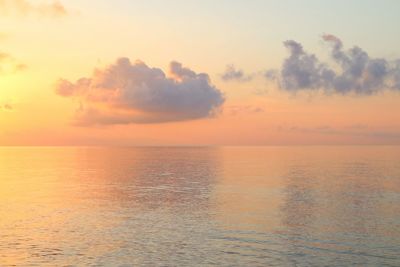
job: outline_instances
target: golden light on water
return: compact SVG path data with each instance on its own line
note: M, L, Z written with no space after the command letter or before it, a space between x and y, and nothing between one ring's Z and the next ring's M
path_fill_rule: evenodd
M24 265L28 263L66 265L75 263L108 265L123 264L145 264L156 255L161 262L184 262L189 259L199 264L207 261L200 253L206 253L209 261L225 263L224 251L231 251L230 257L243 264L247 263L245 255L251 250L258 258L259 263L272 264L283 255L297 251L306 253L306 247L313 247L319 257L334 261L336 254L351 247L365 254L381 253L383 261L390 264L396 261L396 253L379 249L380 244L394 245L399 238L395 226L390 224L399 212L397 204L389 199L400 192L397 176L399 149L387 147L332 147L162 148L61 148L1 148L0 219L2 245L0 247L1 263L7 265ZM358 262L356 256L348 255L341 262ZM368 247L352 244L359 238L368 243ZM365 260L375 262L368 255ZM303 262L313 262L306 257Z

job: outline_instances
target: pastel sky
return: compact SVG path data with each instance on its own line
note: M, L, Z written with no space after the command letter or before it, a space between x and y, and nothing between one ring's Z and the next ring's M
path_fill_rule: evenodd
M355 0L351 1L291 0L271 1L263 0L62 0L0 0L0 145L325 145L348 144L400 144L400 39L399 18L400 2L396 0Z

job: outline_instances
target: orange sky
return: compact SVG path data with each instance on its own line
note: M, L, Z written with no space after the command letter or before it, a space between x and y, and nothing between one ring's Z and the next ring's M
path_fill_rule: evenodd
M231 7L224 1L214 8L209 0L199 5L190 0L185 4L174 0L169 7L159 1L152 1L148 5L138 2L115 1L112 5L109 1L67 1L15 1L2 0L0 7L0 145L291 145L314 144L400 144L400 90L390 88L385 83L392 83L396 73L395 60L400 57L400 41L390 13L379 21L384 30L379 33L372 24L371 30L359 29L356 21L371 18L371 13L350 21L349 25L324 23L311 27L317 21L308 21L304 10L292 3L291 10L300 12L296 16L271 2L237 3ZM305 85L296 84L295 89L285 88L285 78L298 78L299 69L285 77L283 63L290 58L290 47L284 47L283 41L292 39L302 44L304 51L297 60L308 60L313 53L318 59L315 66L305 70L311 73L318 70L320 62L329 65L338 77L347 70L330 56L336 45L332 39L324 43L320 37L327 32L339 36L343 43L342 51L349 56L353 47L358 46L369 55L363 74L356 81L362 80L361 90L346 86L346 94L334 83L325 86L325 79L312 91L308 87L317 86L312 83ZM373 65L375 59L384 59L389 64L382 80L369 86L368 66ZM60 95L60 78L67 82L71 95ZM276 70L277 80L268 80L263 75L270 69ZM295 32L285 26L287 22L299 21ZM317 10L329 7L310 1L310 8ZM259 13L263 7L274 17L265 18ZM120 58L130 59L130 63L116 61ZM371 10L379 8L368 2ZM229 73L227 66L231 64L234 68ZM170 65L175 60L183 65ZM227 8L237 15L232 17ZM85 77L85 83L76 81ZM343 14L342 20L350 19ZM383 42L375 43L380 38Z

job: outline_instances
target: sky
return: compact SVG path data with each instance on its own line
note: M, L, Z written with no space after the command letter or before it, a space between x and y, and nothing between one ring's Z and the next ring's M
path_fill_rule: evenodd
M312 145L400 145L400 36L398 11L400 2L395 0L374 1L370 0L339 1L295 0L270 1L266 0L113 0L59 0L0 0L0 145L58 145Z

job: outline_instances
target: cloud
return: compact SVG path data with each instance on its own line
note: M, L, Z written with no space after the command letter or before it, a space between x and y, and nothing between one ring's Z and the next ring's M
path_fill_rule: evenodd
M14 73L22 71L26 69L27 67L28 66L17 61L14 57L7 53L0 52L0 74L10 73Z
M250 105L232 105L234 106L229 106L225 109L224 107L224 113L226 113L232 116L235 116L241 114L249 114L260 113L265 112L265 109L263 107Z
M272 69L267 71L264 73L264 75L268 80L276 81L279 77L279 74L277 70L275 70Z
M24 15L28 15L33 14L43 16L59 17L67 15L67 11L61 2L55 0L51 1L43 1L39 4L34 4L30 1L26 0L0 0L0 14L5 15L13 14Z
M225 100L223 93L211 84L209 77L206 73L196 73L177 62L170 62L169 78L161 69L148 67L144 62L138 61L132 64L128 58L120 58L113 64L103 69L96 69L90 78L82 78L73 83L66 80L59 80L56 89L57 94L61 96L75 99L80 103L75 118L75 123L79 125L96 125L142 123L155 123L190 120L215 116L219 111Z
M354 125L346 126L341 128L337 128L325 125L321 126L313 127L299 127L295 126L289 127L279 126L278 131L297 134L300 133L312 134L331 135L344 136L363 137L376 138L386 140L400 140L400 132L391 130L386 130L381 127L371 127L367 125L357 124L359 125Z
M284 45L288 50L290 55L284 62L278 78L271 72L264 75L269 79L277 79L281 88L290 91L295 92L301 90L323 90L331 93L367 95L373 94L386 89L400 90L400 60L391 61L381 58L372 58L364 50L357 46L347 50L344 49L342 41L336 36L327 34L322 37L324 41L328 43L330 48L330 56L337 66L331 68L328 64L321 62L315 55L305 51L300 43L292 40L285 41Z
M245 75L245 74L242 70L238 69L232 64L228 65L227 64L225 72L221 75L221 78L225 81L235 81L244 82L252 80L253 77L250 75Z
M8 103L4 104L0 104L0 111L12 111L14 109L12 105Z

